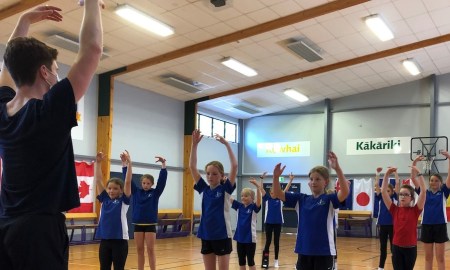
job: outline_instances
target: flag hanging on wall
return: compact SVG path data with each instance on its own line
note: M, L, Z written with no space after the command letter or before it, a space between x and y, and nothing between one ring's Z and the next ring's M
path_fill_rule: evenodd
M88 163L84 161L75 161L76 172L77 176L79 193L80 199L80 207L72 209L68 212L73 213L91 213L95 210L93 209L94 205L95 193L94 186L94 162Z
M353 184L353 201L352 210L363 210L372 211L373 209L373 199L374 201L373 190L372 179L354 179Z

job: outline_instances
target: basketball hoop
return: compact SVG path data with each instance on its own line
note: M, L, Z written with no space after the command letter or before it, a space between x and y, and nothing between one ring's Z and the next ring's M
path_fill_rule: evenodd
M432 167L434 162L435 156L429 156L424 159L423 174L429 174L430 176L432 169Z
M422 173L430 175L434 173L440 173L437 166L438 165L434 162L447 160L446 156L442 155L442 151L448 151L448 138L444 136L439 136L435 137L415 137L411 138L410 158L413 162L417 156L421 155L425 158L421 160L424 161Z

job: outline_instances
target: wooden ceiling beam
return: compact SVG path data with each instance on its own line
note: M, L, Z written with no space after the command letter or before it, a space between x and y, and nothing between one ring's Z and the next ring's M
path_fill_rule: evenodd
M324 66L304 71L289 75L266 81L242 87L230 90L208 96L211 99L238 94L245 92L278 84L290 81L312 76L347 67L371 61L391 56L426 47L450 41L450 34L444 35L413 43L382 51L355 58Z
M7 18L22 12L36 6L44 3L48 1L49 0L23 0L19 2L0 10L0 20Z
M216 47L256 35L274 30L283 27L318 17L319 16L334 12L370 1L371 0L337 0L335 1L305 10L274 20L245 29L196 44L173 51L126 66L126 71L120 74L128 73L148 67L157 64L185 56L204 50Z

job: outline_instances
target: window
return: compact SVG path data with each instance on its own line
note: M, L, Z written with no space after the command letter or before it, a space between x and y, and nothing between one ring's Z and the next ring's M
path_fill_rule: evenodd
M226 121L200 114L197 114L198 118L198 126L200 130L204 136L213 137L215 133L220 135L230 142L237 142L237 124L231 123Z

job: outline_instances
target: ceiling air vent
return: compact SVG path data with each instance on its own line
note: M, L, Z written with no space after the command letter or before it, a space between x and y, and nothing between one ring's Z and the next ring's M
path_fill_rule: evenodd
M185 91L191 93L196 93L206 89L212 88L211 87L207 85L200 82L194 81L188 79L182 78L175 76L162 76L161 81L169 85Z
M287 47L293 52L306 60L310 62L314 62L319 60L323 60L322 56L320 54L322 50L316 45L312 44L312 42L309 42L305 39L301 39L287 44Z
M247 113L252 114L257 114L262 112L256 107L260 107L259 106L253 103L246 100L242 100L238 105L234 106L234 108Z
M79 44L78 40L74 39L73 38L63 34L53 34L48 37L45 41L48 43L53 45L70 51L76 53L78 53L79 48ZM109 57L109 56L106 52L107 48L103 48L103 51L101 59L103 59Z

